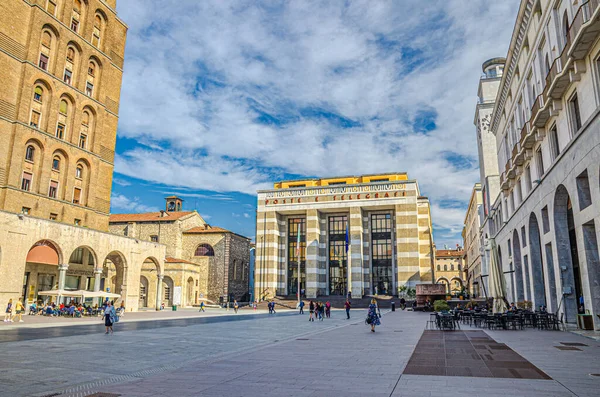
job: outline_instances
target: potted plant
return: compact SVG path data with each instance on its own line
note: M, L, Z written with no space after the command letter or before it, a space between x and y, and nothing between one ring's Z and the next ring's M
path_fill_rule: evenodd
M437 312L445 312L449 311L450 308L447 302L443 300L436 300L434 303L434 310Z

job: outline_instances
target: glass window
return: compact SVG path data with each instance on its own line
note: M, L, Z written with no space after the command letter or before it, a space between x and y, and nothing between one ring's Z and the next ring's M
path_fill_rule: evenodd
M64 138L65 126L64 124L60 123L57 124L56 134L55 136L60 139L62 139Z
M76 178L82 178L83 168L82 166L77 166L76 169Z
M538 178L541 179L544 174L545 170L544 169L543 156L542 151L540 146L536 151L536 159L538 174Z
M49 217L49 221L50 220L56 221L58 216L58 214L54 213L50 213Z
M208 244L200 244L197 248L195 252L195 256L214 256L214 252L213 247Z
M55 16L56 12L56 0L48 0L47 3L47 8L46 8L48 12L49 13L54 16Z
M42 102L43 94L43 90L40 86L36 86L34 92L34 100L41 102Z
M555 125L550 129L549 136L550 150L552 158L552 160L554 160L558 157L560 153L560 149L556 125Z
M150 241L153 242L158 242L159 240L159 239L158 235L151 235L150 237Z
M29 215L29 214L31 210L29 207L22 207L22 209L21 213L25 215Z
M572 135L574 135L581 129L582 125L580 111L577 94L574 94L569 102L570 111L572 120L573 128Z
M78 32L79 21L77 19L73 18L72 17L71 26L71 30L75 31L73 32Z
M85 149L86 147L87 135L83 134L80 134L79 145L80 148Z
M91 96L93 95L93 84L89 82L87 82L86 85L86 95Z
M32 174L27 172L23 172L22 180L21 189L25 191L30 191L32 179Z
M39 128L40 118L41 120L41 114L38 112L33 110L31 114L31 119L30 124L32 127Z
M72 80L72 73L70 70L66 69L65 68L63 79L64 82L70 85Z
M90 62L88 68L88 74L91 76L95 76L95 64L92 62Z
M305 281L306 276L305 272L306 238L306 218L288 218L288 262L287 260L288 267L288 294L296 294L298 291L298 278L300 277L300 289L305 289ZM298 258L300 261L300 276L298 271ZM298 248L298 234L300 237L300 244Z
M60 158L56 157L54 157L52 164L52 169L57 171L60 170Z
M64 114L66 115L68 110L68 106L67 101L63 99L63 100L60 101L59 109L60 113Z
M347 288L347 261L346 238L346 232L348 225L347 216L330 216L328 220L328 225L329 277L329 291L330 295L345 295Z
M76 204L80 204L81 194L81 189L79 188L74 188L73 199L73 203Z
M45 54L40 54L39 65L40 68L47 71L49 59L48 56L44 55Z
M35 148L31 145L29 145L28 147L27 145L25 159L29 161L34 161L34 156Z
M393 278L393 268L392 264L393 260L392 227L391 214L371 214L371 233L372 255L372 283L373 293L386 295L393 294L392 288Z
M74 225L76 226L80 226L81 224L81 220L76 218L74 220Z
M57 196L58 186L58 182L56 181L50 181L50 184L48 196L52 198L56 198Z

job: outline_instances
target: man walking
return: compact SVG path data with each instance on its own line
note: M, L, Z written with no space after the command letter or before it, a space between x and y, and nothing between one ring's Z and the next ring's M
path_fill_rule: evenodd
M298 305L299 309L299 314L304 314L303 308L305 304L303 304L305 303L301 300Z
M344 307L345 305L345 307L347 318L348 319L350 319L350 313L351 305L349 300L346 300Z
M205 312L204 306L204 302L201 302L200 305L199 312Z

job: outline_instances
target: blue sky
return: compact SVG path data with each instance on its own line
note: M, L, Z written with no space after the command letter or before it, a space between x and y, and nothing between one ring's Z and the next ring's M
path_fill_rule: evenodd
M483 0L428 1L285 1L281 2L166 0L119 0L117 13L129 25L121 99L112 201L112 213L154 211L164 207L164 197L174 193L185 199L184 209L197 209L210 223L255 238L255 190L272 187L272 181L308 177L405 171L419 182L421 193L431 199L435 241L440 246L458 244L472 185L478 180L477 150L473 120L482 61L497 56L505 56L518 7L518 0L495 2Z

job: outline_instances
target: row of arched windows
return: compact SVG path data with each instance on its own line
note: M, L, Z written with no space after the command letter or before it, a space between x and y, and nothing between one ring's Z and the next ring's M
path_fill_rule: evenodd
M81 110L80 125L75 127L73 124L74 114L73 116L74 103L73 99L67 94L63 94L60 99L58 108L56 125L54 133L55 137L61 140L66 140L85 150L90 150L89 145L91 141L91 136L94 130L94 118L95 112L90 106L86 106ZM44 128L45 118L48 113L51 101L50 92L46 83L42 81L38 81L34 86L29 125L35 128L45 130L49 132L49 128ZM74 128L73 134L69 129Z
M65 55L64 72L63 70L62 79L65 83L78 89L91 98L97 98L98 87L97 86L100 79L101 64L97 57L91 56L87 62L87 67L82 71L79 70L82 63L81 56L82 51L79 45L72 41L67 44ZM57 49L55 44L58 33L51 25L45 25L42 31L38 64L40 68L50 73L55 69L54 60L56 56Z
M82 36L88 34L85 28L86 24L88 1L86 0L46 0L46 11L53 16L60 20L63 13L63 7L67 6L65 13L67 21L62 21L69 26L72 31ZM83 38L90 42L94 46L100 50L103 43L103 38L107 22L106 14L101 9L96 9L93 18L93 23L90 36ZM70 3L72 6L68 7Z
M83 205L87 205L87 195L89 187L90 167L89 163L84 159L80 159L75 162L74 174L70 174L70 166L67 154L63 151L59 149L54 151L49 160L44 159L44 149L41 143L34 139L30 139L25 146L25 153L23 165L23 172L21 180L21 189L46 195L51 198L69 201L75 204ZM44 163L49 164L50 174L47 188L39 183L43 170L49 167L44 167Z
M446 263L443 267L443 271L448 271L448 266ZM455 268L453 263L452 265L451 263L450 267L450 271L454 271ZM441 271L441 265L438 264L437 267L437 271ZM459 271L463 268L462 267L459 263L457 267Z

